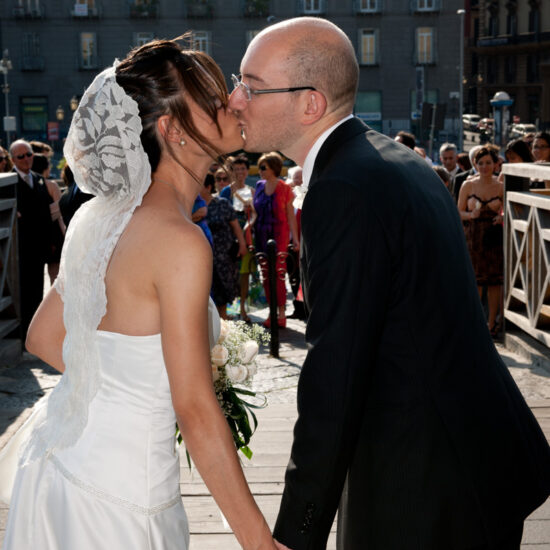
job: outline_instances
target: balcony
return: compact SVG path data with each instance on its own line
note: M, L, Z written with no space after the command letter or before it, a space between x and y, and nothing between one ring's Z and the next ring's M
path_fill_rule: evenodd
M44 71L45 67L45 60L43 56L39 55L27 55L22 57L21 68L22 71L29 71L27 72L36 71Z
M87 4L75 4L71 10L71 16L75 19L96 19L101 17L102 11L100 7L96 5L90 6Z
M213 4L211 0L186 0L186 16L189 18L212 18L214 15L214 9Z
M14 18L19 19L40 19L45 17L45 10L42 4L37 2L32 4L28 3L24 5L19 4L14 7L12 12Z
M269 14L269 0L244 0L243 5L243 17L267 17Z
M152 0L152 1L143 2L135 3L131 3L129 7L129 18L157 18L159 13L159 6L157 1Z

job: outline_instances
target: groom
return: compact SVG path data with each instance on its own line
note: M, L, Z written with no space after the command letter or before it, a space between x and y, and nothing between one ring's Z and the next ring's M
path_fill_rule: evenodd
M298 386L298 416L282 502L274 533L283 548L317 550L324 549L339 502L339 548L349 550L519 549L524 519L545 501L550 491L550 450L544 436L495 349L487 329L456 206L440 180L417 154L367 127L352 116L359 73L354 50L345 33L325 19L301 18L281 22L263 31L250 44L241 64L241 78L229 100L242 126L249 152L280 151L303 167L304 182L310 182L303 206L301 258L305 299L310 313L306 335L309 348Z

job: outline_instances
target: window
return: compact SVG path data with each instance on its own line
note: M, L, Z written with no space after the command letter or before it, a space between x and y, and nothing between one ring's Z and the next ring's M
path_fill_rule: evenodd
M498 13L494 11L490 13L488 24L488 35L491 37L497 37L499 33L499 28Z
M259 34L260 30L250 30L246 31L246 41L247 47L257 34Z
M434 28L430 27L420 27L416 29L416 64L430 64L435 62L434 39Z
M375 13L381 10L381 0L358 0L358 13Z
M535 3L531 3L531 8L529 12L529 24L528 31L531 33L540 33L540 14L539 7Z
M360 65L374 65L378 64L378 30L372 29L362 29L359 31L360 57Z
M97 55L96 34L89 32L80 33L80 67L83 69L94 69L98 67Z
M96 7L95 0L75 0L74 9L73 7L72 13L73 17L86 17L93 16L97 15L97 11Z
M158 0L130 0L129 5L129 13L130 17L135 18L154 18L158 16L158 12L159 4Z
M211 50L210 52L211 44L211 31L205 31L199 30L197 31L192 31L192 38L193 48L201 51L211 55Z
M382 131L382 93L379 91L365 91L357 93L355 107L354 109L355 115L366 123L372 128L378 131Z
M24 71L39 71L44 70L44 57L41 55L40 38L37 33L27 33L22 34L22 50L23 54L21 68Z
M515 36L517 33L517 14L514 6L513 10L512 8L508 11L506 23L507 27L506 32L507 35Z
M317 14L324 13L325 9L325 0L302 0L302 14Z
M151 32L134 32L133 35L133 40L134 46L139 47L150 42L154 39L154 34Z
M42 17L43 13L39 0L17 0L16 6L14 9L14 14L16 17L19 16Z
M414 11L422 12L431 11L437 11L439 8L439 0L413 0L414 4Z

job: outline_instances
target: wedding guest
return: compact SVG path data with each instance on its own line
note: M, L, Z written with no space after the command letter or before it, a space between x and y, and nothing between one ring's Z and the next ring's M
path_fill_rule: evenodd
M411 133L404 131L399 131L394 139L394 141L401 143L410 149L414 150L416 146L416 137Z
M52 224L50 206L52 200L43 177L32 171L33 152L30 144L23 140L16 140L10 146L10 155L14 166L13 170L18 176L16 189L17 195L17 213L20 293L21 325L23 339L26 335L30 322L42 299L44 288L44 266L51 253L51 236Z
M230 202L226 199L214 195L214 190L210 180L207 180L200 192L201 196L206 203L207 209L206 221L211 232L213 243L213 274L211 295L221 318L227 319L227 304L231 304L238 293L238 258L246 255L247 249L243 233L238 223L236 214ZM223 177L227 177L224 168L219 168L215 175L216 182Z
M483 287L487 285L487 294L489 310L488 317L488 326L493 337L498 336L499 328L497 317L500 307L504 268L503 263L503 218L502 214L503 202L503 184L499 182L494 172L498 158L494 150L488 147L483 147L476 153L474 161L480 175L464 182L459 195L458 208L464 224L467 243L478 286L478 290L481 298Z
M257 182L254 198L254 206L258 215L255 227L256 248L258 252L267 252L267 242L271 239L275 239L277 250L277 258L276 269L278 274L286 274L286 256L291 233L292 237L294 250L299 250L299 237L293 205L294 196L291 189L280 177L283 165L283 161L280 155L275 152L262 154L258 161L259 170L261 179ZM278 309L278 325L282 328L286 327L286 314L285 310L286 298L286 289L283 275L277 276L276 297ZM269 302L270 297L267 267L265 263L261 266L263 277L264 291ZM269 317L263 324L267 327L271 326Z
M249 161L246 155L242 154L231 159L232 170L234 177L234 181L227 187L222 190L220 196L226 198L231 201L237 217L237 219L245 237L247 248L247 253L240 258L240 264L239 268L240 278L240 319L248 323L251 322L246 311L246 304L248 297L250 275L255 272L256 268L253 251L253 228L257 215L253 205L254 190L245 183L249 173Z
M35 153L33 160L32 170L37 173L43 176L50 198L50 212L52 221L50 250L46 260L51 285L56 278L59 270L60 261L66 228L60 209L59 204L62 194L60 189L56 182L50 179L50 171L51 167L49 159L44 155Z
M550 162L550 133L544 132L537 132L534 136L532 147L532 152L536 163L537 162Z
M434 171L435 171L442 181L445 186L449 191L452 195L451 187L452 183L452 179L451 175L448 171L447 169L442 166L436 166L433 166Z
M505 153L506 161L510 163L529 163L534 162L534 158L531 149L527 143L523 139L519 138L509 142L506 146Z
M287 271L292 291L294 296L293 300L294 310L289 318L304 320L306 319L306 313L303 300L303 293L301 289L301 276L299 256L299 250L295 250L292 240L288 250L291 261L287 263ZM298 236L301 234L301 218L302 206L307 187L303 186L303 169L299 166L294 166L288 170L287 184L292 188L295 198L293 203L296 219Z
M13 166L9 154L7 150L0 146L0 173L9 172L12 170Z
M470 170L472 167L468 154L469 153L461 152L463 153L458 153L457 158L457 164L459 167L458 173L459 173Z
M71 220L78 209L86 202L93 198L92 194L82 192L75 181L73 173L68 164L65 164L62 171L61 176L66 188L59 201L59 208L65 224L67 228Z
M54 156L54 152L52 148L49 144L36 140L34 140L29 142L34 153L43 155L50 159Z
M211 246L213 246L213 241L212 234L208 226L206 219L208 208L205 200L199 194L196 198L193 205L192 212L192 221L200 227ZM214 182L213 181L213 177L208 179L208 174L206 179L205 177L205 182ZM209 185L213 185L212 183Z

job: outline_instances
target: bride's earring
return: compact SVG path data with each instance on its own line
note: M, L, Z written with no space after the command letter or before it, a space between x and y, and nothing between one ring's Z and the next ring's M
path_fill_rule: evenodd
M181 145L179 146L184 146L186 143L186 141L182 138L179 143Z

